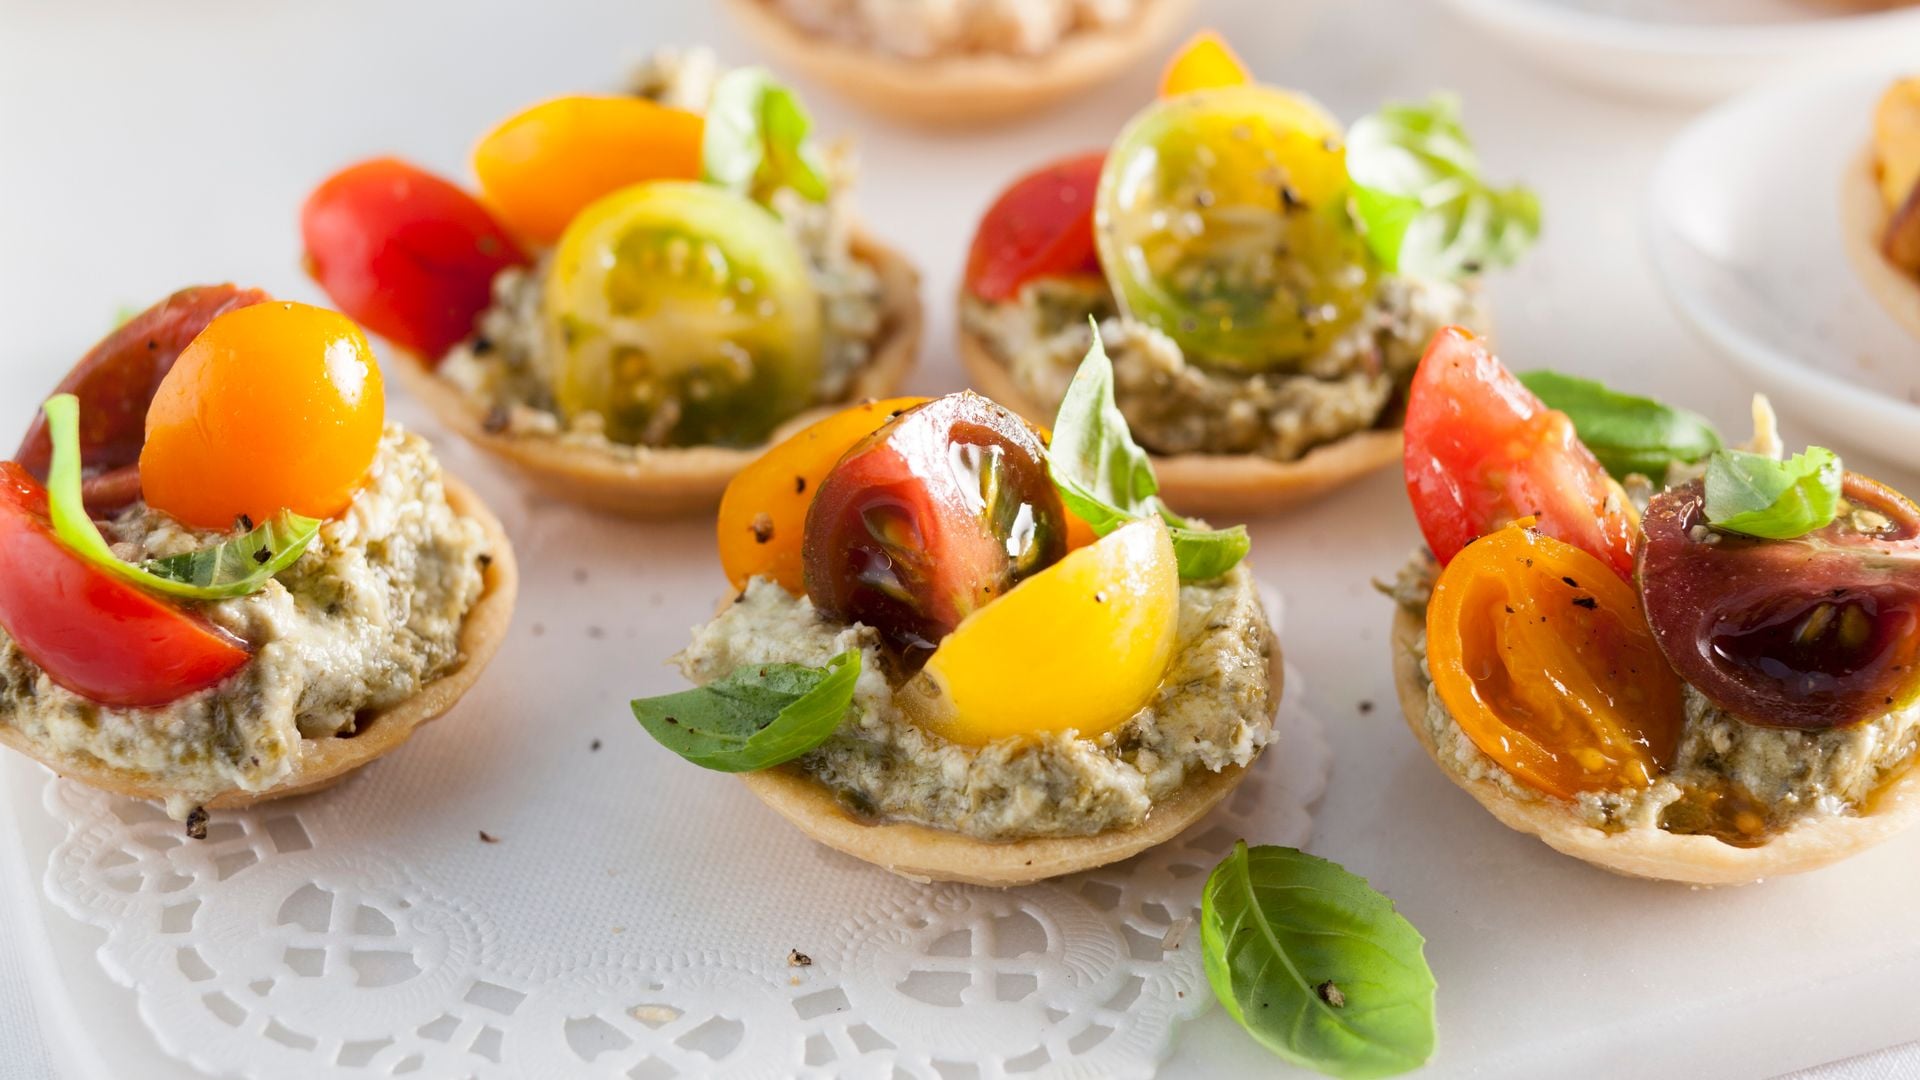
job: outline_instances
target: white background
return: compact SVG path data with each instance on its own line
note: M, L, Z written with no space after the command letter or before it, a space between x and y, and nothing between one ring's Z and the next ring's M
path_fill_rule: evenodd
M709 42L737 61L755 55L706 5L655 0L402 0L90 2L0 1L0 446L10 446L42 395L126 306L140 307L187 283L233 280L299 299L321 299L298 271L295 212L306 190L335 166L392 151L458 177L473 139L498 119L541 96L606 87L652 45ZM1605 1002L1632 1002L1636 987L1670 994L1673 972L1634 954L1635 939L1678 917L1746 976L1718 972L1711 949L1699 963L1700 1000L1647 1001L1582 1036L1632 1062L1639 1040L1701 1040L1700 1061L1735 1062L1734 1076L1786 1070L1920 1036L1920 1010L1828 1009L1790 1040L1762 1020L1806 989L1766 960L1830 920L1873 919L1904 909L1882 890L1906 879L1920 847L1908 841L1815 879L1735 893L1693 894L1615 881L1560 860L1485 819L1400 740L1384 655L1387 609L1367 580L1393 571L1417 538L1396 478L1382 473L1298 516L1255 528L1258 569L1293 597L1288 656L1306 670L1341 757L1313 848L1371 876L1428 932L1441 988L1442 1038L1485 1039L1500 1028L1502 1009L1449 1012L1450 988L1505 978L1521 1019L1525 998L1570 987ZM1601 99L1545 80L1419 0L1354 0L1332 4L1217 0L1207 11L1265 79L1304 87L1349 121L1385 98L1458 90L1491 171L1533 183L1547 205L1547 236L1522 269L1493 281L1502 351L1516 367L1555 366L1687 404L1741 433L1748 394L1678 323L1651 276L1641 245L1642 188L1663 142L1688 120L1685 111ZM940 137L892 127L815 91L808 96L823 131L855 137L866 169L860 207L873 229L921 265L930 306L927 349L911 388L934 393L962 385L951 350L951 292L973 223L1000 183L1055 154L1100 146L1151 92L1155 72L1143 70L1050 116L1002 130ZM46 1075L28 993L9 948L0 947L0 1077ZM1248 1066L1247 1042L1217 1009L1183 1035L1176 1058L1192 1076ZM1844 943L1909 965L1920 948L1914 931L1867 928ZM1539 935L1545 945L1529 969L1480 963L1511 935ZM1502 890L1555 897L1567 917L1545 923L1496 905ZM1920 477L1842 442L1848 464L1915 492ZM1839 980L1862 965L1839 960L1820 977ZM1354 751L1392 745L1391 759ZM1780 402L1794 442L1793 402ZM1700 1023L1657 1021L1700 1013Z

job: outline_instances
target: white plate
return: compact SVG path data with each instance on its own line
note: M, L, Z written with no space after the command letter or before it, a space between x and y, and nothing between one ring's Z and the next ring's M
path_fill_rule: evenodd
M1850 261L1842 241L1841 188L1867 140L1871 109L1890 74L1808 80L1759 91L1715 109L1685 130L1669 147L1652 180L1648 212L1649 242L1662 281L1682 316L1743 375L1841 447L1864 447L1886 457L1910 461L1910 451L1889 452L1888 447L1909 447L1920 432L1920 345L1882 308Z
M1857 71L1920 54L1920 7L1862 12L1868 5L1840 0L1448 0L1454 10L1547 71L1606 92L1696 102L1711 101L1786 73L1821 69Z

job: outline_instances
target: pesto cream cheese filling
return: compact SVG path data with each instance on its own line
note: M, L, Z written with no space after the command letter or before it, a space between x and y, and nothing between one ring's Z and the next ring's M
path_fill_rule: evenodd
M1487 319L1473 285L1391 276L1383 278L1363 317L1291 370L1255 373L1212 370L1192 361L1171 338L1153 328L1119 314L1111 291L1098 276L1040 278L1023 286L1013 300L992 303L969 295L961 301L961 323L1007 368L1023 394L1037 409L1055 410L1091 340L1090 316L1096 319L1114 367L1116 399L1139 443L1155 453L1255 454L1280 461L1294 461L1316 447L1392 422L1423 350L1435 331L1450 324L1485 327Z
M1706 833L1736 843L1759 843L1809 816L1857 815L1881 786L1913 763L1920 746L1920 703L1911 704L1845 728L1816 731L1760 727L1739 721L1688 684L1685 688L1685 718L1675 756L1647 788L1617 792L1584 792L1567 804L1584 824L1607 831L1662 829L1675 833ZM1444 768L1465 779L1490 781L1514 798L1530 801L1551 799L1518 780L1478 748L1442 703L1427 669L1424 632L1415 646L1428 702L1423 722ZM1423 550L1402 571L1391 594L1406 610L1424 617L1436 568Z
M878 633L865 625L832 623L816 613L811 602L759 577L711 622L696 630L691 645L675 659L688 679L703 686L743 666L780 662L819 666L848 648L862 651L863 664L849 716L830 740L795 763L859 815L947 829L986 840L1089 835L1141 824L1156 802L1168 798L1198 773L1251 763L1272 736L1271 633L1250 571L1239 566L1218 581L1181 586L1176 650L1155 697L1128 721L1095 739L1064 732L997 740L975 748L947 741L911 723L896 703Z
M254 658L222 683L155 709L104 707L56 685L0 629L0 723L16 729L53 758L100 764L135 773L175 792L167 807L176 818L224 791L264 791L293 773L303 742L351 732L362 714L396 705L460 661L459 639L465 617L482 592L486 535L475 521L457 516L446 501L440 471L425 441L389 424L366 483L343 513L325 523L303 557L252 595L195 606L200 614L248 643ZM103 530L122 559L139 560L192 551L222 538L190 529L159 512L136 503Z
M485 416L490 431L531 438L551 438L583 449L629 458L642 456L653 449L608 439L603 416L590 411L563 418L554 397L556 376L543 329L542 302L551 260L544 255L531 268L506 268L493 279L491 305L480 315L475 334L449 351L435 373L461 388ZM822 364L814 400L821 403L845 400L854 378L871 364L885 318L879 272L852 251L853 218L848 204L856 173L849 149L840 143L820 146L820 162L829 193L826 202L815 203L786 188L773 193L771 209L798 244L821 304ZM704 113L715 82L724 72L711 51L657 52L633 74L630 92L678 108Z

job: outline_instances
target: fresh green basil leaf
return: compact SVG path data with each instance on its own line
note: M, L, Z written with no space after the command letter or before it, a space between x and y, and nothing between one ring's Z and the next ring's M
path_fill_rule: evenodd
M1203 891L1201 929L1205 969L1216 996L1234 1019L1277 1055L1300 1066L1352 1080L1392 1076L1420 1067L1431 1056L1435 1042L1435 981L1423 954L1424 939L1386 897L1337 864L1285 847L1240 844L1209 876Z
M57 538L78 556L143 588L174 597L193 600L216 600L252 594L299 559L316 535L322 522L283 510L276 518L235 538L202 550L136 564L121 560L112 551L85 509L82 488L82 465L78 433L79 401L74 395L62 393L44 404L52 446L48 477L49 517Z
M1178 576L1183 581L1209 581L1221 577L1243 560L1250 550L1250 539L1243 525L1221 530L1196 530L1181 526L1171 527L1171 536L1178 566Z
M1346 161L1353 188L1351 204L1371 250L1389 271L1446 279L1468 276L1488 268L1511 265L1537 240L1541 216L1538 197L1522 186L1495 190L1481 178L1481 164L1462 125L1457 98L1438 94L1427 102L1390 104L1354 124L1347 138Z
M1243 527L1220 530L1197 529L1165 507L1157 496L1158 486L1148 454L1132 438L1128 422L1115 401L1113 368L1095 323L1089 350L1070 384L1055 418L1048 456L1049 472L1066 508L1103 536L1130 522L1159 514L1169 526L1182 581L1202 581L1217 578L1239 563L1249 550L1249 540Z
M1840 457L1823 447L1812 447L1784 462L1762 455L1736 450L1720 450L1709 459L1705 476L1705 516L1710 525L1719 530L1770 539L1792 539L1824 527L1835 519L1843 485L1843 469Z
M847 650L820 668L791 664L765 664L741 668L705 687L631 702L635 717L658 742L692 763L713 770L732 773L766 769L798 758L826 741L840 725L851 702L863 662L859 650Z
M1660 481L1673 463L1691 464L1706 458L1723 445L1713 427L1698 414L1668 406L1649 398L1614 391L1599 382L1546 370L1521 373L1518 379L1549 407L1568 414L1579 437L1614 478L1621 479L1635 473Z
M808 137L812 121L797 96L763 68L741 68L729 72L716 82L706 114L702 150L704 180L766 202L774 191L786 187L817 203L829 197L824 173Z

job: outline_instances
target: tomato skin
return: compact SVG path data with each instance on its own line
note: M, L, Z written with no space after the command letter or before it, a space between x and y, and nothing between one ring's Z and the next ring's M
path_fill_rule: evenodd
M301 210L301 232L309 272L340 310L373 331L432 363L472 333L474 322L490 303L492 280L500 270L530 261L509 235L478 200L451 183L396 158L380 158L354 164L326 179L309 195Z
M1038 435L1008 409L965 391L908 410L850 448L823 481L808 510L803 547L805 589L817 609L827 617L874 626L914 668L967 616L1066 555L1065 513L1045 466L1045 451Z
M1000 303L1014 298L1024 284L1039 278L1100 272L1094 233L1094 201L1105 153L1101 150L1063 159L1020 178L997 198L978 226L969 253L965 277L967 291L981 299Z
M1485 536L1445 568L1436 583L1427 611L1428 670L1444 707L1476 746L1512 775L1537 791L1566 799L1584 791L1617 791L1645 787L1675 755L1686 714L1682 684L1656 644L1633 586L1608 572L1611 568L1587 552L1516 524Z
M44 670L55 683L96 703L120 707L157 707L217 683L244 667L251 658L245 643L224 630L192 616L82 560L59 543L46 520L46 492L18 463L0 463L0 596L0 624L27 657Z
M145 439L145 419L151 400L182 351L219 315L271 299L265 292L224 284L186 288L126 321L94 346L70 371L53 393L74 393L80 400L80 443L87 505L96 513L112 512L139 498L141 491L136 465ZM44 416L36 415L15 457L35 479L44 482L51 459L52 445Z
M1417 519L1434 556L1444 565L1470 542L1522 517L1536 516L1538 532L1571 544L1599 558L1624 579L1632 580L1638 519L1624 495L1577 436L1567 415L1548 408L1498 361L1480 338L1461 327L1447 327L1435 333L1410 387L1405 428L1404 477Z
M214 321L181 355L156 394L147 415L147 438L139 467L148 505L196 528L225 531L242 515L263 523L284 509L324 520L345 510L375 461L384 429L384 384L370 346L357 325L338 313L302 304L277 302L233 311Z

